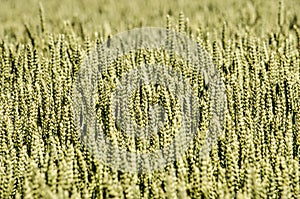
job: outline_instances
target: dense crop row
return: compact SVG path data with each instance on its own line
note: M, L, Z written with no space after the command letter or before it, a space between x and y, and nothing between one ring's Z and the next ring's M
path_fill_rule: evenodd
M172 18L167 17L167 26L192 37L207 50L220 73L226 89L227 101L223 132L209 154L201 157L200 152L209 123L209 96L203 85L203 77L192 80L200 83L202 116L198 132L184 156L161 170L139 173L123 172L102 163L80 143L79 131L74 121L74 108L72 103L74 84L84 58L105 40L98 34L80 40L82 34L67 23L60 34L49 34L45 29L44 10L40 8L40 25L38 31L25 25L26 36L17 39L18 43L3 40L0 45L0 198L225 198L300 198L300 133L300 29L295 25L290 28L280 9L276 30L258 38L248 27L238 31L231 29L225 24L219 24L222 35L217 40L211 41L209 35L203 30L194 31L188 19L181 13L177 24L171 22ZM99 117L109 138L113 140L121 147L131 150L155 150L172 140L173 134L157 135L156 140L149 141L137 138L130 144L130 139L118 129L111 131L110 115L105 108L109 103L107 96L115 84L99 84ZM175 99L163 89L159 90L153 86L141 89L142 94L133 96L132 104L133 114L141 125L148 122L141 106L161 99L170 112L170 125L177 125ZM157 52L144 51L133 54L116 61L107 75L108 81L113 79L132 66L130 61L143 62L151 62L149 53L156 62L161 62L180 68L184 74L192 76L189 70L176 64L181 60L172 60Z

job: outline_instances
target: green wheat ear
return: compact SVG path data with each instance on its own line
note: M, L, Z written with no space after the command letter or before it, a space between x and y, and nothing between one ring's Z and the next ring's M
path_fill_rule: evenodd
M41 2L39 4L39 12L40 22L41 32L44 33L45 31L45 15L43 6Z
M281 29L282 29L285 21L283 20L285 20L284 7L284 0L279 0L279 4L278 15L278 25L280 28Z

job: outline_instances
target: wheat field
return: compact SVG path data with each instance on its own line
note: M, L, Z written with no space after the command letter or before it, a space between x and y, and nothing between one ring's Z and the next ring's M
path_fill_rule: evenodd
M89 0L37 1L0 0L0 184L0 198L158 198L196 198L236 198L240 199L253 198L300 198L300 20L300 0L263 1L253 0L240 1L236 0L174 1L144 1L140 0L124 1ZM138 138L131 140L114 124L107 107L111 104L110 95L116 84L115 79L121 76L122 72L130 69L138 62L147 63L154 60L176 68L191 79L192 84L197 84L196 92L201 104L201 117L197 131L193 139L188 145L184 155L159 170L137 173L124 171L101 162L82 142L79 135L80 130L74 119L73 90L76 84L76 79L87 56L92 53L96 47L105 43L107 39L120 32L143 27L161 27L174 30L190 38L203 47L209 55L223 82L226 94L226 109L222 126L222 131L208 153L201 156L202 147L205 141L205 133L209 129L211 108L209 101L210 94L205 87L205 77L195 77L181 58L164 56L163 52L144 51L129 54L113 62L103 81L99 83L98 100L98 116L107 138L123 149L137 151L151 151L167 145L174 136L173 132L157 134L155 140L149 141ZM148 122L143 107L156 101L160 101L168 111L167 128L178 125L176 99L166 90L150 86L141 88L141 94L136 93L129 105L138 124L144 125ZM116 162L121 160L110 157Z

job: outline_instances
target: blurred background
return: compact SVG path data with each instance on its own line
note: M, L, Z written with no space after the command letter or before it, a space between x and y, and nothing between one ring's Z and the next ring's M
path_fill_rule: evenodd
M279 7L278 1L274 0L268 0L264 1L256 0L200 0L196 1L178 0L154 0L150 1L140 0L132 0L128 1L122 0L47 0L28 0L24 1L18 0L0 0L0 34L1 38L8 38L12 39L19 34L24 34L25 29L24 24L26 24L31 28L39 25L39 8L41 4L44 11L47 32L61 32L64 27L64 23L68 22L72 25L74 29L81 29L90 34L94 32L99 32L102 34L112 34L135 27L148 26L157 26L161 27L165 26L166 20L166 15L175 16L176 21L178 14L182 11L186 17L190 19L191 24L191 28L196 29L200 27L206 32L210 32L214 36L218 34L221 30L220 24L226 22L229 26L234 26L235 31L248 25L256 34L261 34L273 30L277 22ZM291 27L295 24L299 26L300 0L284 0L284 15L287 25Z

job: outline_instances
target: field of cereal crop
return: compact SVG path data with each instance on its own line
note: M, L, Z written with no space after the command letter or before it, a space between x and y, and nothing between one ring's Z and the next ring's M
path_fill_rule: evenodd
M0 198L122 198L126 199L133 198L221 198L300 198L300 14L300 0L231 0L175 1L155 0L151 1L137 0L126 1L90 0L38 1L0 0Z

